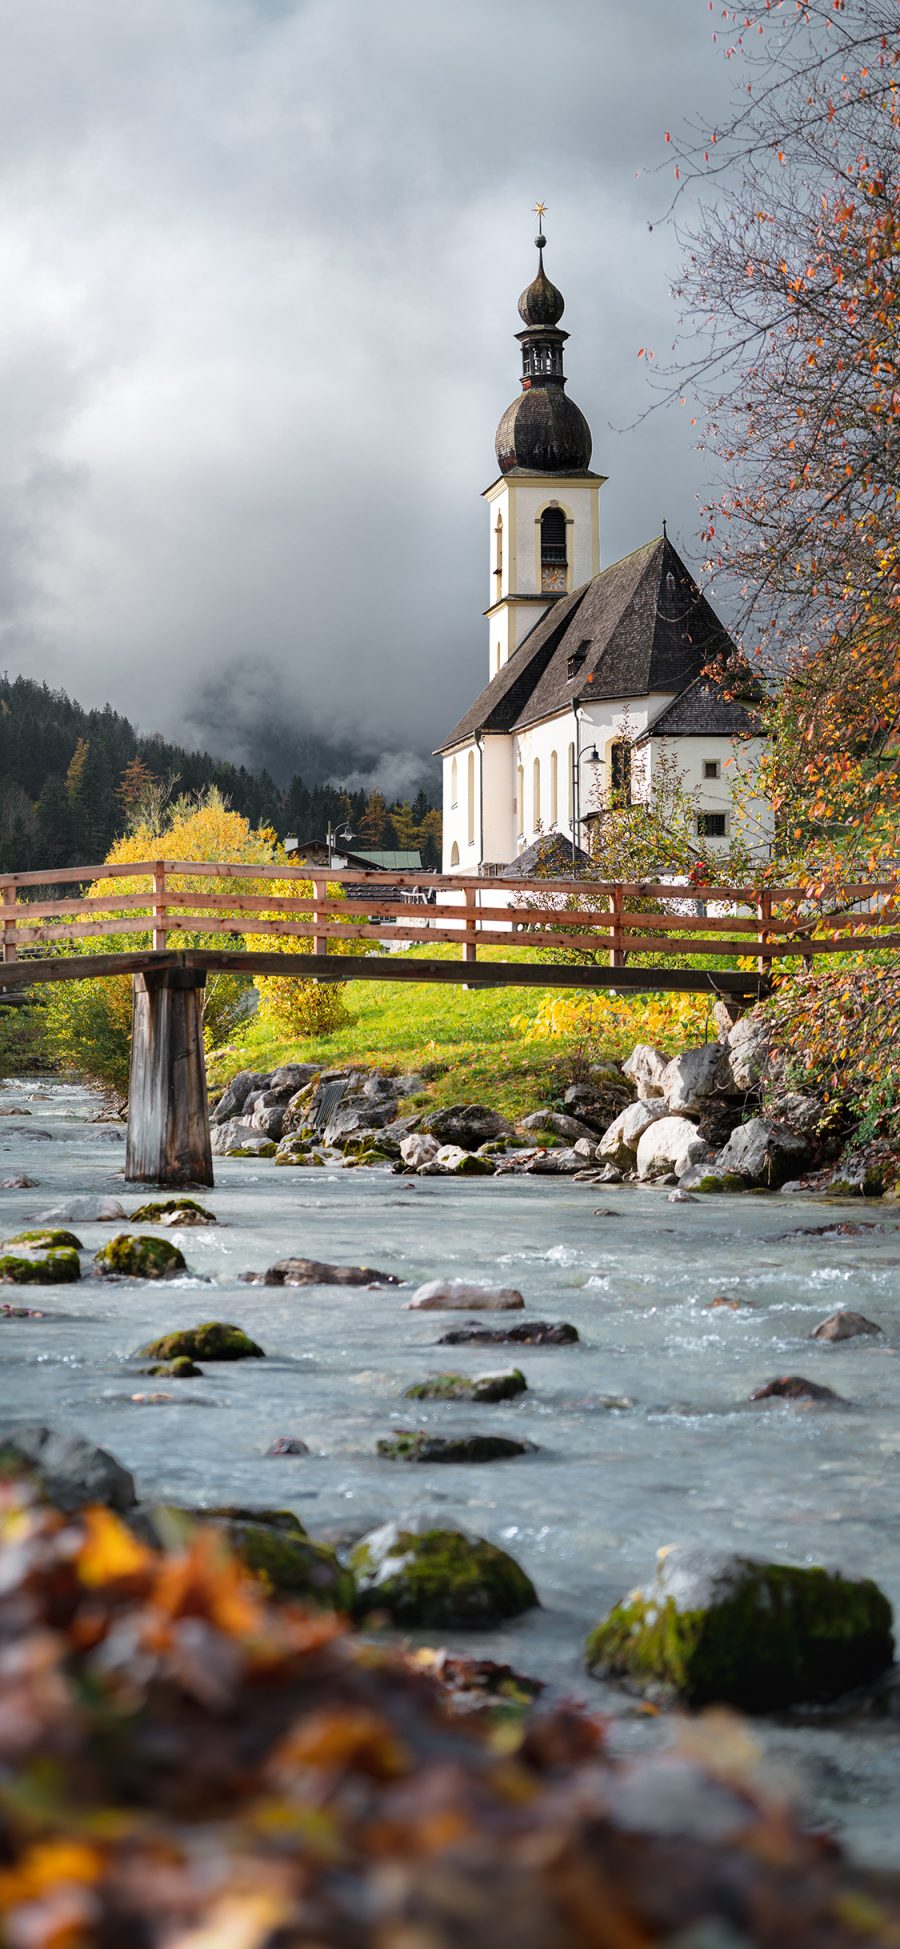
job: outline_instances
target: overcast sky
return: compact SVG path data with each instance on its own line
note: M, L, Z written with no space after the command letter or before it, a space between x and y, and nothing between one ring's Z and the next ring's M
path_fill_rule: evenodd
M639 346L670 347L676 323L668 289L677 254L672 231L658 225L672 177L647 174L664 160L663 130L689 117L713 122L730 80L703 0L257 0L4 0L0 89L1 664L128 712L141 726L261 760L268 726L348 736L359 750L430 751L486 680L487 513L479 492L495 477L495 424L518 389L517 296L534 269L532 202L547 201L548 270L565 294L569 389L593 425L594 466L610 476L601 500L604 563L660 531L661 517L695 563L702 474L686 410L622 431L649 400ZM413 774L399 757L385 782L405 787Z

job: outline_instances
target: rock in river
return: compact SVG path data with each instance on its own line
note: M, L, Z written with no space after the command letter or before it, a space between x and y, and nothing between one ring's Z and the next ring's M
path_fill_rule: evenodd
M311 1285L366 1286L396 1286L402 1283L396 1275L364 1266L338 1265L301 1258L292 1257L276 1263L264 1273L243 1275L244 1283L271 1286L290 1286L295 1287Z
M78 1195L71 1198L35 1215L34 1223L54 1225L69 1223L73 1221L94 1222L113 1222L120 1219L125 1219L127 1215L121 1202L113 1197L99 1197L88 1195Z
M73 1511L91 1503L100 1503L119 1512L129 1511L136 1503L134 1480L130 1473L110 1454L79 1435L60 1432L39 1424L4 1421L0 1426L0 1479L24 1475L35 1482L47 1500L63 1511Z
M244 1510L223 1508L206 1511L184 1512L184 1516L216 1525L249 1571L276 1594L314 1603L318 1608L347 1611L353 1606L354 1586L352 1575L341 1566L333 1549L310 1538L292 1511Z
M223 1361L250 1358L264 1358L264 1352L239 1326L218 1321L211 1321L189 1328L178 1329L155 1340L140 1349L140 1357L163 1361L171 1361L184 1356L192 1360Z
M882 1328L861 1314L853 1311L841 1310L828 1317L814 1329L810 1337L816 1339L834 1342L865 1336L878 1336L882 1334Z
M134 1237L125 1233L117 1235L98 1251L94 1259L94 1266L102 1276L129 1276L157 1280L174 1276L187 1270L185 1259L180 1249L169 1241L146 1236Z
M620 1676L647 1690L664 1689L695 1707L720 1702L751 1712L774 1711L805 1700L828 1700L877 1677L893 1659L892 1616L890 1603L871 1579L850 1579L824 1569L777 1564L697 1547L676 1546L660 1555L653 1582L622 1599L587 1639L587 1665L596 1674Z
M396 1624L443 1629L489 1627L536 1606L539 1600L530 1579L510 1555L482 1538L425 1514L389 1524L368 1534L355 1546L349 1561L357 1586L359 1610L386 1610Z
M82 1276L78 1252L70 1248L30 1253L26 1250L16 1253L0 1253L0 1284L33 1284L48 1285L77 1282Z
M421 1285L406 1304L408 1310L516 1310L524 1307L524 1296L515 1288L482 1286L465 1280L437 1279Z
M426 1430L397 1430L392 1436L380 1439L377 1444L377 1453L387 1459L410 1462L435 1463L483 1463L513 1458L536 1450L536 1444L503 1436L483 1434L469 1434L454 1436L435 1435Z
M499 1327L489 1327L474 1321L450 1330L441 1336L438 1345L480 1344L485 1345L521 1344L534 1346L547 1345L567 1345L579 1342L579 1334L575 1326L565 1322L525 1321Z
M813 1382L801 1376L783 1376L775 1379L755 1389L749 1398L753 1403L775 1399L796 1402L840 1402L841 1398L831 1387Z
M301 1438L288 1436L279 1436L274 1438L266 1452L268 1457L292 1456L296 1457L309 1455L310 1451L309 1447Z
M440 1144L458 1146L464 1150L475 1151L485 1142L512 1134L510 1124L496 1111L480 1104L462 1104L437 1111L423 1119L422 1131L437 1138Z
M131 1213L130 1223L157 1223L167 1225L214 1225L217 1221L215 1215L193 1199L186 1197L173 1197L168 1199L146 1203Z
M440 1373L405 1389L404 1398L412 1399L463 1400L475 1402L494 1403L514 1398L527 1391L527 1381L519 1369L512 1369L476 1376L468 1376L452 1372Z

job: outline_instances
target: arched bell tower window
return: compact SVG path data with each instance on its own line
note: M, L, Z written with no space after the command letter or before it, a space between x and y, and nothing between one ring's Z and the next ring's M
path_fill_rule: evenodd
M547 507L541 516L540 526L541 592L565 593L567 585L567 559L566 516L560 507Z
M494 573L497 580L497 595L499 596L502 579L503 567L503 520L502 513L498 512L495 530L495 560Z

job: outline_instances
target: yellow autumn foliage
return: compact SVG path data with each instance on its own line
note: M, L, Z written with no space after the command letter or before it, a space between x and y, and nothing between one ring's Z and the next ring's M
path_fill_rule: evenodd
M623 1041L682 1047L702 1041L708 1032L712 996L699 994L669 993L629 995L612 992L593 995L548 995L532 1015L515 1017L511 1025L524 1042L544 1042L559 1038L588 1041L599 1047L621 1045Z

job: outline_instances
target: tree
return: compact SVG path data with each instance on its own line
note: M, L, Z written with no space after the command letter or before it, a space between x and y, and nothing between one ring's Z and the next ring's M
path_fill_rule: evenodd
M727 52L744 63L741 99L731 123L701 144L683 142L676 172L701 188L701 216L690 226L678 296L697 339L683 347L677 388L698 394L706 421L704 443L719 465L725 486L707 518L708 572L731 577L741 591L743 652L770 675L770 744L763 780L780 816L781 845L821 873L873 866L896 850L900 793L896 751L900 686L900 547L896 494L900 475L900 180L897 9L889 0L750 0L732 18L737 32ZM737 672L719 671L727 687Z

